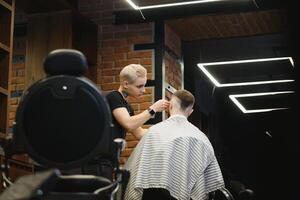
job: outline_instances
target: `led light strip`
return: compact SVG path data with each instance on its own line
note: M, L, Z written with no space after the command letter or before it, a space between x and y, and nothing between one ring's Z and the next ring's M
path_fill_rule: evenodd
M130 5L131 6L136 10L141 10L157 8L166 7L179 6L184 5L197 4L210 2L225 1L227 0L202 0L192 1L188 1L176 3L159 4L157 5L142 6L138 6L130 0L126 0Z
M294 91L283 91L281 92L271 92L261 93L257 93L241 94L229 95L229 97L235 104L243 113L254 113L263 112L267 112L275 110L280 110L287 109L289 108L279 108L263 109L259 109L247 110L237 99L237 98L242 97L251 97L258 96L275 95L291 93L294 93Z
M243 60L229 61L221 62L203 63L199 63L197 64L198 66L203 72L213 83L216 87L223 87L238 86L253 85L266 84L277 83L288 82L292 82L295 81L290 79L282 80L262 81L247 82L231 83L227 83L223 84L219 83L209 71L205 68L206 66L217 65L236 64L240 63L244 63L263 62L281 60L286 60L288 59L293 67L294 67L294 63L292 58L290 57L280 57L278 58L271 58L257 59Z

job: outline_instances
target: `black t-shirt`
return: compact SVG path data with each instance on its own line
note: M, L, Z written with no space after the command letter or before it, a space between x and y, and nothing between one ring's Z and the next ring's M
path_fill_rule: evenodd
M117 108L124 107L126 108L130 116L132 116L134 115L134 111L130 104L123 98L122 94L118 91L112 91L106 95L107 100L110 107L111 113L113 112L113 110ZM124 139L126 135L126 131L118 122L112 114L112 121L113 125L114 125L112 133L113 133L113 139L118 138L118 137Z

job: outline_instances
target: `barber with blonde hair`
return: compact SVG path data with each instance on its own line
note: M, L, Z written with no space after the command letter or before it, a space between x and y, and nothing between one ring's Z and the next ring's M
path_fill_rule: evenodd
M126 66L121 70L120 75L120 85L118 89L109 93L106 97L110 107L112 114L113 122L114 126L113 133L113 138L125 138L127 132L132 133L138 140L142 137L147 130L141 127L144 123L154 116L156 112L161 112L169 107L169 102L163 99L159 100L152 105L146 110L134 116L134 112L131 106L127 101L127 98L130 96L135 98L139 97L145 93L145 87L147 80L147 71L142 65L136 64L131 64Z
M106 96L107 101L109 105L112 115L112 121L113 125L112 132L112 139L119 138L125 138L127 132L132 133L137 139L141 139L145 133L147 129L141 127L145 122L154 117L156 112L161 112L169 107L169 102L163 99L159 100L153 104L146 110L140 113L135 115L133 109L126 99L130 96L136 98L137 98L145 93L145 87L147 80L147 70L142 66L138 64L131 64L126 66L121 70L120 75L120 85L118 89L110 92ZM99 157L90 163L90 165L85 166L85 173L90 174L98 175L113 180L113 165L112 161L114 158L110 157L115 154L113 152L112 155L108 155L104 157Z

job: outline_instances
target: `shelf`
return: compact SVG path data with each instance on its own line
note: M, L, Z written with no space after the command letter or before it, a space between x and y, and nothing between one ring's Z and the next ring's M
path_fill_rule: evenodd
M5 91L8 90L9 86L9 78L10 62L10 58L9 60L10 53L9 53L5 51L1 51L1 48L0 51L0 88L2 88L1 90L5 95ZM1 92L0 94L2 94Z
M8 117L7 113L8 109L7 105L8 101L8 96L6 95L2 95L4 94L0 93L0 138L6 138L7 136L7 129L8 131L7 122L7 117Z
M14 182L21 176L28 175L34 173L35 166L32 163L14 159L15 158L8 158L4 156L6 155L0 155L0 160L1 164L5 164L3 163L6 161L9 167L8 176L9 174L9 176L13 183Z
M5 133L1 132L0 133L0 138L2 139L6 139L7 135Z
M20 159L9 158L10 165L12 163L26 167L31 168L33 167L33 163L31 163L28 161L18 160Z
M0 0L0 138L7 139L12 135L8 133L9 127L9 122L8 118L10 99L10 90L9 92L10 84L10 77L12 61L12 38L13 40L12 33L14 21L14 17L15 0Z
M10 11L12 11L12 6L7 3L6 1L2 0L0 0L0 5L4 7Z
M12 139L13 136L12 133L4 134L6 133L0 132L0 138L5 139Z
M0 94L8 96L9 93L8 90L4 89L5 88L0 87Z
M9 47L11 42L11 38L12 15L13 15L12 11L12 7L4 1L2 0L0 0L0 42L5 50L6 48L4 47Z
M10 52L10 48L4 44L0 42L0 50L3 50L9 53Z

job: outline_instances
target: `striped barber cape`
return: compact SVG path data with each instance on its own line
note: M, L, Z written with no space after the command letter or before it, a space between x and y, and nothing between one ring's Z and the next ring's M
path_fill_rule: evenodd
M188 200L191 198L194 200L202 200L208 198L208 193L224 187L223 177L212 146L206 135L188 121L187 118L181 115L174 115L164 121L152 126L140 141L125 164L125 168L130 171L130 177L125 194L125 200L137 200L142 199L143 189L150 188L162 188L166 189L170 192L171 196L179 200Z

